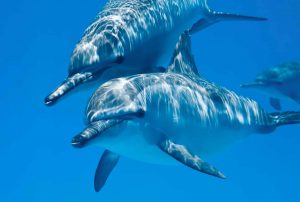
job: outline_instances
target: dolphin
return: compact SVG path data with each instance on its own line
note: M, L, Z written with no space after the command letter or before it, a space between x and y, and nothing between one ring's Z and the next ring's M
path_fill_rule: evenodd
M94 145L106 148L97 167L94 182L94 187L97 192L103 187L110 173L117 164L120 156L126 156L133 159L151 163L174 165L181 163L195 170L220 178L226 178L222 172L204 160L208 156L221 151L231 144L254 133L270 133L279 126L300 122L300 112L267 113L254 101L248 98L239 96L233 92L218 86L200 77L191 52L190 34L184 31L178 42L168 69L163 73L157 73L141 74L109 80L98 88L90 100L86 112L86 119L87 127L72 139L72 145L78 149L88 145Z
M67 93L81 84L98 80L106 81L110 79L138 73L157 72L164 71L163 65L164 58L170 58L174 47L181 33L186 29L190 29L190 33L195 33L211 25L223 20L267 20L263 18L216 12L210 9L207 4L207 0L109 0L91 24L85 31L81 39L75 48L71 57L69 66L68 75L61 85L57 88L45 98L45 104L50 106L54 104Z
M240 85L243 88L251 88L260 90L264 92L270 96L270 103L276 110L281 110L281 106L280 101L281 98L287 98L292 100L299 104L300 104L300 62L290 62L292 63L287 63L276 66L269 69L263 72L262 74L258 75L253 83L245 84Z

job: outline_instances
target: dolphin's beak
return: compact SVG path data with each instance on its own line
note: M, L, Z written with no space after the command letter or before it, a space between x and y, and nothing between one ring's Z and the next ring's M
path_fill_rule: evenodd
M102 121L100 121L91 124L80 133L78 135L74 136L71 142L71 145L76 148L83 148L89 141L90 140L96 137L101 133L103 129L103 125Z
M45 98L45 102L44 100L45 105L50 106L54 105L59 99L67 93L69 92L76 87L81 84L92 79L93 78L93 74L90 72L86 72L84 73L78 73L66 79L58 88Z
M119 119L110 119L108 120L101 120L91 123L79 134L73 137L72 142L71 140L71 145L76 148L81 148L85 146L91 140L100 136L103 135L103 132L110 128L123 122L125 120Z
M85 137L81 135L83 134L78 134L80 135L76 135L75 138L74 136L71 142L72 146L76 148L83 148L87 142L88 140L87 138L83 138Z
M74 88L74 86L71 86L69 80L67 79L66 81L61 84L58 88L49 95L46 97L44 101L45 105L49 106L53 106L57 101L58 99Z
M255 82L255 83L241 84L240 87L243 88L253 88L262 86L262 83Z

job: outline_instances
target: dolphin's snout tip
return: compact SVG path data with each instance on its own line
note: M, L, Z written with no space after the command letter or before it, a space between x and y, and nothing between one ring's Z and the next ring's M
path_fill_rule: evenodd
M223 179L227 179L227 178L223 173L219 172L219 178Z
M266 17L259 17L259 20L262 21L268 21L270 19Z
M46 96L44 100L44 104L47 106L53 106L64 94L64 92L59 88L57 89L53 92L47 96Z
M86 137L85 139L82 135L78 135L74 137L71 142L71 145L76 148L83 148L86 142Z
M49 96L47 96L44 100L44 104L47 106L53 106L55 104L55 100Z

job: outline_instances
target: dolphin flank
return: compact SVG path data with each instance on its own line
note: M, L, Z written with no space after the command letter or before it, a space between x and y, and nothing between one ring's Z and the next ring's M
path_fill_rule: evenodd
M267 20L264 18L238 15L212 11L207 5L207 0L109 0L93 22L85 31L81 39L74 49L70 62L68 76L62 84L45 98L45 104L50 106L54 104L62 97L73 89L84 83L94 81L100 78L104 81L121 76L132 75L138 73L157 72L165 70L160 66L164 65L165 58L170 58L173 49L169 47L174 47L180 34L185 30L189 28L190 33L194 33L220 21L227 20Z
M89 145L98 145L106 149L97 167L94 182L95 190L99 191L105 183L109 175L118 162L120 155L146 162L162 164L175 164L179 162L195 170L220 178L225 178L224 174L215 167L203 160L209 156L225 148L231 144L254 133L270 133L279 126L300 123L300 112L267 113L253 100L239 96L233 92L218 86L200 77L191 52L191 45L189 33L184 31L178 42L168 69L165 73L156 73L142 74L110 80L99 87L90 100L86 110L87 128L73 138L72 145L79 148Z

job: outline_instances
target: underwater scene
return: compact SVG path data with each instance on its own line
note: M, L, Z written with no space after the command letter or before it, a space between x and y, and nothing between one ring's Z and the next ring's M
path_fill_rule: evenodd
M300 201L300 57L299 53L300 35L300 2L295 0L281 1L259 0L221 1L199 0L92 0L85 1L52 0L18 0L1 2L0 23L1 50L0 61L3 76L0 82L1 90L1 121L0 150L1 166L0 201L10 202L71 201L173 201L196 202L200 201L267 202Z

